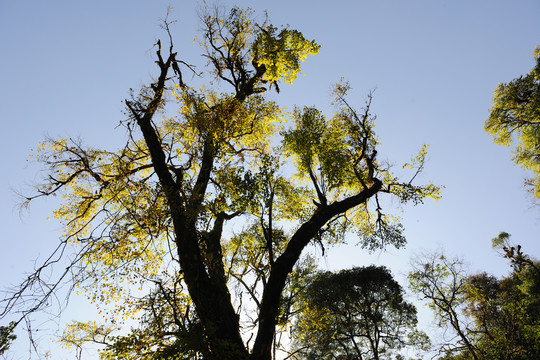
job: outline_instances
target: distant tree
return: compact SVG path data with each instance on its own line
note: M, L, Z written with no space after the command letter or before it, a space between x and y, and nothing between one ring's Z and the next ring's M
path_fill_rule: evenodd
M475 327L475 340L479 349L481 349L482 359L500 359L517 360L540 359L540 294L538 290L539 279L537 273L530 268L526 268L519 274L514 273L499 280L492 276L484 273L470 276L467 283L466 312L474 321Z
M294 29L274 27L269 21L255 22L250 11L233 8L229 12L208 8L201 16L201 45L208 72L196 71L174 51L171 33L168 47L159 41L155 44L158 73L155 79L125 102L127 118L122 124L126 131L125 146L117 150L96 149L71 139L51 139L40 145L36 158L45 168L43 180L25 200L61 194L64 201L54 214L65 227L58 250L16 292L1 301L6 305L0 317L23 305L23 317L43 307L69 277L99 305L115 328L124 318L138 318L142 327L122 336L98 332L100 340L114 339L102 356L151 359L161 354L170 358L201 356L206 360L270 360L276 343L276 330L281 327L290 279L310 243L340 242L347 231L357 231L365 248L380 249L388 245L403 246L405 241L400 221L383 210L385 195L404 203L439 197L439 188L433 185L417 186L412 181L424 166L425 146L407 167L412 170L409 178L400 181L378 157L370 97L363 108L357 111L347 99L349 87L344 81L334 88L336 113L328 117L313 107L299 108L289 115L265 94L281 82L292 83L300 72L300 63L319 50L319 46ZM69 261L58 282L44 279L45 269L62 260ZM206 79L205 87L187 85L186 71ZM90 335L77 322L69 334ZM239 225L232 230L229 225L234 218ZM174 103L177 110L165 116Z
M301 296L300 309L293 335L298 351L298 357L309 359L390 359L404 347L416 347L424 350L429 341L426 335L416 329L417 320L415 306L404 300L402 287L394 280L389 270L385 267L369 266L340 271L336 273L328 272L320 272L311 279Z
M492 239L492 245L494 248L502 251L501 255L506 258L510 259L510 264L513 269L515 273L519 273L526 268L530 268L536 272L540 275L540 268L536 262L531 259L528 255L523 253L521 245L512 245L510 241L510 234L505 232L501 232L497 237Z
M500 279L485 273L467 275L458 262L439 257L437 262L424 261L425 271L417 269L409 276L414 290L429 300L439 320L439 325L453 328L458 336L457 341L450 341L442 345L441 352L446 354L439 359L463 360L468 359L489 360L493 359L520 360L540 358L540 274L537 270L539 264L522 253L518 255L514 252L518 259L527 259L527 262L516 262L512 258L513 271L510 275ZM507 240L508 236L501 236Z
M540 45L534 52L536 66L526 75L513 80L508 83L500 83L495 91L489 118L485 121L485 130L492 135L497 144L509 146L515 143L513 161L525 169L533 172L534 177L527 180L536 198L540 198Z

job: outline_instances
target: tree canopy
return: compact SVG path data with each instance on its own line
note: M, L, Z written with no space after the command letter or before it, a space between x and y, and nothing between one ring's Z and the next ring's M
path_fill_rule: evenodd
M429 342L426 334L417 330L416 307L404 300L404 290L393 278L389 270L384 267L370 266L354 268L337 272L319 272L311 278L301 296L302 301L298 301L299 313L293 334L299 354L308 359L393 359L403 347L414 347L425 350Z
M527 180L527 184L531 186L535 197L540 199L540 46L534 50L535 67L526 75L513 80L508 83L500 83L494 93L493 106L490 111L490 116L485 122L485 130L491 134L497 144L508 146L515 144L513 161L524 169L533 172L533 177Z
M64 202L53 214L63 224L63 233L56 252L10 296L4 299L2 316L20 309L23 317L43 308L62 282L71 278L74 290L87 294L104 314L103 324L73 322L64 335L65 343L80 347L85 340L103 343L102 358L173 359L201 356L205 359L270 359L277 344L275 334L285 322L281 316L291 281L304 270L302 256L309 243L342 242L345 233L356 230L362 246L371 250L406 244L399 219L383 210L385 196L416 204L427 198L440 198L438 186L412 183L425 164L426 146L404 167L411 170L410 178L398 179L378 156L370 96L359 111L348 101L349 84L341 81L334 90L336 112L329 117L313 107L302 107L289 114L266 95L271 88L279 89L279 82L293 83L305 58L318 52L319 46L294 29L274 27L268 20L256 24L250 11L234 8L227 12L207 8L202 16L201 50L207 61L207 71L201 72L175 52L167 21L165 25L170 41L167 47L159 40L154 44L158 76L125 101L127 118L120 123L126 130L125 146L117 150L98 149L73 139L48 139L41 144L34 158L45 167L45 177L25 199L28 204L41 197L60 195ZM58 280L45 279L43 272L61 259L70 262ZM138 320L141 327L119 335L113 332L129 317ZM186 83L186 71L208 82L205 87L195 88ZM177 112L167 114L173 103Z

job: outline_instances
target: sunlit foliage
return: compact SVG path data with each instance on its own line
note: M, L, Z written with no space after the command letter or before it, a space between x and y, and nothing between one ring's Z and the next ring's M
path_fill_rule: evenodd
M540 199L540 46L534 50L534 58L537 64L528 74L515 79L507 83L500 83L494 93L493 106L490 111L490 115L485 124L486 131L490 133L497 144L508 146L514 145L514 154L513 161L524 169L532 172L534 176L526 181L531 187L535 197Z
M410 179L400 181L377 157L371 94L361 110L355 109L348 100L349 84L341 81L334 89L336 112L331 117L314 108L300 108L289 114L264 94L272 87L279 91L279 82L293 82L307 56L318 53L319 46L295 30L254 21L250 10L205 8L201 14L202 30L200 41L208 72L198 72L173 52L172 35L167 57L160 41L155 44L159 77L125 101L127 118L122 124L128 132L124 147L115 151L97 149L73 139L49 139L42 144L34 159L44 165L44 177L27 203L44 196L62 195L63 203L54 213L65 229L55 256L74 253L62 280L71 275L77 288L98 304L106 325L74 322L65 332L63 341L79 348L84 339L92 341L98 334L106 345L102 358L188 358L199 355L207 359L269 359L278 344L276 333L290 324L299 278L307 275L315 266L304 250L312 243L323 246L344 241L345 234L355 230L363 247L371 250L406 244L399 218L383 212L384 196L416 204L427 198L439 199L441 190L433 185L418 186L412 183L424 166L426 147L405 167L411 171ZM35 290L42 282L39 273L28 279L21 291L6 301L12 308L22 292ZM208 81L208 86L194 89L185 82L185 71ZM116 328L133 319L141 326L118 336ZM41 299L53 295L55 287L48 287ZM164 112L174 104L177 110L171 116ZM34 311L44 304L38 299Z

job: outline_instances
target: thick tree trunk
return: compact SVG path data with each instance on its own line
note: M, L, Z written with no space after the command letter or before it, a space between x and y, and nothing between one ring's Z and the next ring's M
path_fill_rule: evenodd
M365 202L371 197L381 190L382 184L378 179L374 179L370 187L367 188L358 194L327 206L323 206L316 210L312 217L297 230L290 240L285 251L277 259L272 267L266 288L264 288L259 315L259 327L253 350L253 359L262 360L270 360L273 339L281 297L288 275L291 273L303 250L325 224L336 215L341 214L354 207Z
M204 356L210 360L248 359L249 355L243 343L240 333L239 317L234 310L226 282L211 278L205 268L198 246L197 233L194 228L180 230L176 229L176 235L179 240L178 252L185 282L186 282L190 296L193 301L198 318L203 328L204 341L209 352Z
M127 105L140 128L148 148L154 169L164 190L173 223L181 269L198 317L203 329L204 357L208 360L270 360L272 355L272 347L280 302L287 278L292 271L303 250L329 220L366 201L380 191L382 184L379 180L373 178L370 186L356 195L330 205L322 204L308 221L301 226L291 238L286 249L272 265L268 280L263 292L259 315L259 326L252 353L246 348L241 337L239 318L233 307L223 270L220 245L220 219L216 220L215 229L219 233L212 234L206 250L212 252L212 258L219 259L216 263L210 262L201 251L202 235L197 229L196 225L212 170L218 144L214 144L211 135L205 140L199 173L189 199L182 198L180 187L169 170L164 151L158 135L152 124L152 119L162 100L168 70L175 61L176 54L171 53L166 61L163 61L159 48L157 55L161 72L157 82L151 86L155 94L147 106L127 101ZM236 99L241 102L255 92L254 84L264 76L265 67L257 67L254 75L242 85L236 95Z

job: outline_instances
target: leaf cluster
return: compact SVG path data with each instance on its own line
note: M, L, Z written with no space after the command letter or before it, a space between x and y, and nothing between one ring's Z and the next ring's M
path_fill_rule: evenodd
M361 111L354 109L346 96L350 86L342 81L334 89L336 112L330 117L313 107L296 108L286 126L287 113L264 95L270 86L294 81L306 56L317 53L320 47L295 30L274 27L269 22L255 23L250 10L233 9L226 13L207 8L202 15L202 49L211 77L208 88L195 89L183 81L182 70L194 68L178 58L171 43L166 57L159 40L155 47L160 76L125 103L128 118L121 123L127 134L124 146L114 151L97 149L72 139L49 139L41 144L35 159L44 166L44 177L26 203L41 197L61 195L63 202L54 213L64 230L57 256L72 256L63 278L52 286L46 283L49 297L65 276L71 275L74 285L100 306L105 322L119 327L126 318L140 321L140 327L118 337L99 324L74 323L64 338L75 347L98 338L106 343L105 358L134 358L136 353L151 360L156 356L187 358L200 355L210 359L242 358L266 356L275 343L275 329L290 324L301 281L314 266L301 255L310 244L326 245L343 241L346 233L355 228L364 247L371 250L406 244L400 220L383 211L382 195L396 198L401 202L421 203L424 198L439 198L440 189L435 185L417 186L412 182L422 170L427 153L425 146L407 167L413 174L407 182L396 178L377 156L371 93ZM381 297L391 307L377 315L405 327L413 325L413 310L401 300L394 302ZM170 107L164 104L168 93L179 111L158 121L157 116ZM257 329L253 346L243 341L241 331ZM363 285L384 281L390 290L393 282L383 276ZM21 298L30 287L25 287L8 302ZM392 310L411 315L400 320ZM58 261L48 259L40 270ZM383 341L397 347L389 335ZM33 312L46 301L39 301ZM398 298L396 287L391 295Z

